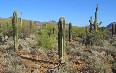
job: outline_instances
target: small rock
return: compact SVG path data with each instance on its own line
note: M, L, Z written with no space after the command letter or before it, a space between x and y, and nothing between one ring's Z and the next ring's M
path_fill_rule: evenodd
M40 65L36 64L35 67L37 69L41 68L40 67Z

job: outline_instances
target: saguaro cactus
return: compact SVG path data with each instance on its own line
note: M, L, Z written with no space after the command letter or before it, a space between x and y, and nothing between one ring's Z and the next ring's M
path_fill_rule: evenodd
M97 31L98 29L97 17L98 11L98 3L97 5L95 15L94 27L94 30Z
M89 21L90 23L90 28L89 32L92 32L92 24L93 26L92 21L92 16L91 16Z
M115 36L116 34L116 23L115 25Z
M112 35L115 35L115 31L116 27L115 29L115 25L116 24L112 23Z
M72 23L70 21L69 26L69 42L71 42L72 38Z
M21 26L22 28L22 13L21 11L21 16L20 20Z
M65 19L66 18L62 17L59 19L58 26L58 46L59 58L61 61L59 62L64 62L65 61L64 57L65 47L65 26L66 22L65 24Z
M30 33L32 33L32 21L31 20L29 25L30 27Z
M18 51L18 15L16 9L13 14L12 23L13 34L14 46L14 50L17 51Z

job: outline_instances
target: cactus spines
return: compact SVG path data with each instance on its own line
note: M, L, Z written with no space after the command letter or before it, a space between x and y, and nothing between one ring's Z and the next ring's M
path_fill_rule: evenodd
M14 50L17 51L18 51L18 15L16 9L13 14L12 23L13 34L14 46Z
M70 21L69 26L69 42L71 42L72 38L72 23Z
M89 21L90 23L90 32L92 32L92 16L91 16Z
M61 61L59 62L65 62L64 58L65 46L65 26L66 22L65 24L65 19L66 18L62 17L59 19L58 26L58 46L59 58Z
M20 20L21 26L22 28L22 13L21 11L21 16Z

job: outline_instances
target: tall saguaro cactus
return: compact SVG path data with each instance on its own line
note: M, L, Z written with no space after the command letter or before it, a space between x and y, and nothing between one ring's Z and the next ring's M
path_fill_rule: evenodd
M16 9L13 14L12 23L13 34L14 46L14 50L17 51L18 51L18 15Z
M72 23L70 21L69 26L69 42L71 42L72 38Z
M65 26L66 22L65 24L65 19L66 18L62 17L59 19L58 26L58 49L59 55L59 59L61 59L60 63L61 62L64 62L65 61L64 57L65 49Z
M98 29L97 17L98 11L98 3L97 5L95 15L94 27L94 30L97 31Z

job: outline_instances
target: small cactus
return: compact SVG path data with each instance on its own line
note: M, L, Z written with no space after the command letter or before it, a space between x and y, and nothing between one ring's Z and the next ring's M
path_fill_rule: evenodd
M61 62L62 62L66 61L64 59L65 45L65 28L66 22L65 24L65 19L66 18L62 17L59 19L58 26L58 49L59 55L59 59L61 59L60 63Z
M13 14L12 23L13 34L14 46L14 50L17 51L18 51L18 15L16 9Z
M22 13L21 11L21 16L20 20L21 26L22 28Z
M31 20L29 25L30 27L30 33L32 33L32 21Z
M70 21L69 26L69 42L71 42L72 38L72 23Z

